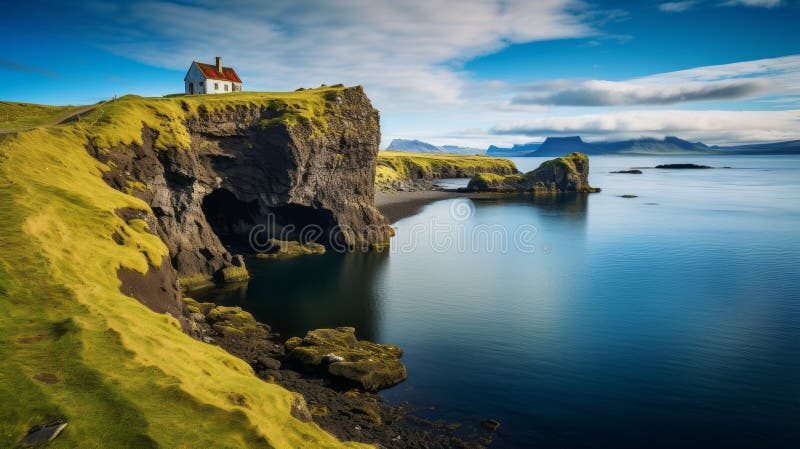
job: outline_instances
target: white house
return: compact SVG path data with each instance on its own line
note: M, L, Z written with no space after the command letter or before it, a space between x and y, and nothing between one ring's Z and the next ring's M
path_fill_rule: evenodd
M222 67L222 61L221 57L216 57L216 65L207 64L193 61L185 77L185 94L213 94L233 92L240 92L242 89L242 82L232 67Z

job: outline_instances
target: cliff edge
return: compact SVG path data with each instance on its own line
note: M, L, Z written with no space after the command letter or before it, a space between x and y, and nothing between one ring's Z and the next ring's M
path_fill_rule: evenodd
M90 144L90 153L110 168L102 174L108 184L143 200L151 207L153 214L139 214L167 245L172 263L183 280L197 280L214 276L222 277L224 269L243 265L236 253L255 252L270 239L289 240L311 240L329 247L342 248L386 243L391 233L388 223L373 206L375 166L380 139L379 116L360 87L312 89L280 94L256 93L216 96L194 96L163 99L122 98L111 107L116 120L121 111L132 109L145 118L136 129L142 136L132 142L108 146L101 141Z

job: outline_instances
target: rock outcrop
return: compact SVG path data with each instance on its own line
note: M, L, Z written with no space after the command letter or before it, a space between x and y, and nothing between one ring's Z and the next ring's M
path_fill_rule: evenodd
M360 87L318 89L286 94L285 98L254 94L250 102L233 95L229 104L215 100L146 99L132 100L154 109L175 103L185 110L176 118L165 118L160 127L142 122L141 143L108 149L90 146L90 153L109 167L103 177L111 186L143 199L151 206L153 214L139 214L167 245L172 264L182 279L211 278L239 280L246 271L237 253L258 252L258 245L271 239L313 241L329 247L367 246L387 242L391 232L388 223L373 205L375 168L380 137L379 116ZM163 138L168 132L186 140L187 149Z
M273 239L268 242L269 248L265 251L257 254L257 258L286 258L304 255L318 255L325 254L326 248L320 244L312 242L303 243L296 241L284 241Z
M516 165L508 159L477 155L469 156L464 155L408 153L399 151L381 151L377 163L377 175L375 181L377 188L382 191L405 191L428 190L433 188L433 180L443 178L469 178L479 173L508 174L518 173Z
M678 164L668 164L658 165L654 168L661 169L709 169L713 167L703 165L694 164L688 163L680 163Z
M292 337L285 343L287 358L296 362L308 369L323 370L329 375L350 381L367 391L375 391L395 385L406 379L407 375L405 367L400 360L402 349L388 344L378 344L357 339L353 327L340 327L335 329L319 329L308 332L304 338Z
M589 167L589 159L585 154L575 152L569 155L544 162L536 170L523 174L502 175L482 173L475 176L470 180L467 189L471 191L504 192L562 193L567 192L596 192L601 190L590 186L588 181Z

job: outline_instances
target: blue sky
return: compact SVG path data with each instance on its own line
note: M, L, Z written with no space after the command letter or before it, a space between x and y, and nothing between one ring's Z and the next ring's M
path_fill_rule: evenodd
M84 104L127 93L155 96L182 91L182 77L191 60L212 61L217 54L238 71L248 90L290 90L327 83L362 84L381 113L384 144L393 138L418 138L435 143L481 147L543 140L545 136L580 134L589 140L672 135L720 144L800 139L800 3L787 0L606 1L538 0L452 0L230 1L220 4L205 0L64 3L33 0L8 5L0 21L4 50L0 57L0 100L58 104Z

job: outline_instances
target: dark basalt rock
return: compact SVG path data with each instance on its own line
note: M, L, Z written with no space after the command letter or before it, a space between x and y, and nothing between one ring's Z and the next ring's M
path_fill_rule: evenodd
M55 439L67 425L66 421L60 419L44 425L32 428L22 441L21 446L26 447L35 446L39 447Z
M714 167L702 165L692 164L666 164L658 165L654 168L661 169L710 169Z
M625 195L621 195L618 197L625 198L635 198L639 197L637 195L629 194L623 194Z
M588 182L589 166L589 158L584 154L575 152L567 156L554 159L544 162L536 170L523 174L500 175L483 173L477 175L470 180L467 190L472 191L505 192L557 193L572 192L597 192L601 189L591 187Z
M636 169L630 169L632 170L628 170L612 171L608 173L621 174L640 174L644 173L640 170Z
M235 281L245 278L246 269L235 261L235 254L251 252L250 231L257 225L267 225L258 240L265 241L294 225L296 230L282 235L287 240L301 240L296 233L306 225L317 225L323 231L318 242L326 246L363 246L388 241L391 231L388 223L374 206L374 178L380 136L379 115L359 86L331 93L335 98L317 118L325 123L324 129L302 120L294 122L277 119L286 105L278 100L268 107L254 105L231 107L211 111L202 108L183 123L191 141L191 148L159 150L153 146L158 132L143 124L141 145L130 145L108 151L88 146L92 155L111 168L103 174L105 181L113 187L139 197L151 206L153 213L140 216L168 246L171 262L180 278L212 278Z
M500 422L497 420L492 418L488 418L480 422L481 426L488 430L493 432L497 430L500 426Z

